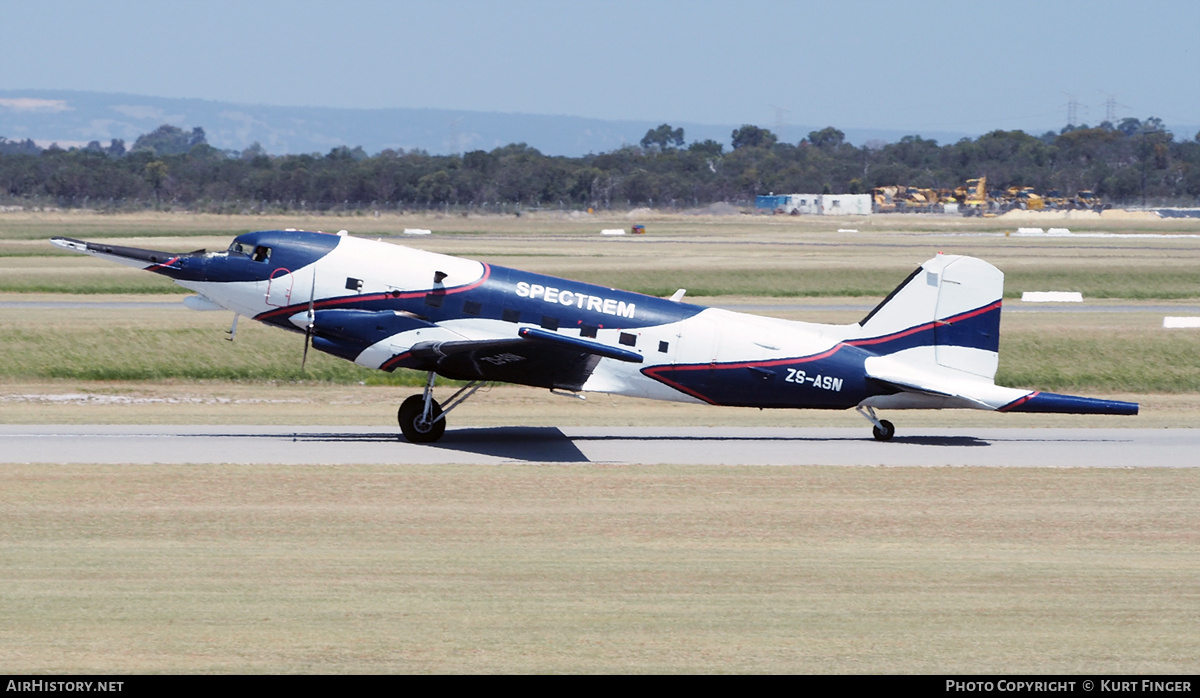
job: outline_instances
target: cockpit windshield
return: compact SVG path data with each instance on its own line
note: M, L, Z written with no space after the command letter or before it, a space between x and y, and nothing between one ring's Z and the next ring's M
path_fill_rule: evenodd
M235 240L230 246L228 252L230 256L236 255L241 256L248 257L257 262L265 262L270 260L271 248L263 245L251 245Z

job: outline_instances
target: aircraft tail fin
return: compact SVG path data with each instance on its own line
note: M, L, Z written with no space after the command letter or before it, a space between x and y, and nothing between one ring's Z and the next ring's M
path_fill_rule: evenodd
M859 323L861 330L848 343L880 355L892 355L926 364L933 364L993 380L998 364L1000 311L1003 292L1003 273L990 264L971 257L938 254L916 270Z
M923 408L972 408L1016 412L1038 412L1129 415L1138 414L1138 404L995 386L994 379L998 362L1000 318L1004 275L990 264L970 257L939 255L923 264L860 323L861 330L846 342L877 355L866 359L867 376L894 388L896 392L865 399L864 406L902 409Z

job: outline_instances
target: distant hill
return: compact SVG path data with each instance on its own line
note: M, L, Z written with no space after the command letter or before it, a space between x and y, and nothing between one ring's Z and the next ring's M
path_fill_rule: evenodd
M32 139L44 147L55 141L62 147L82 146L92 140L107 145L112 138L122 139L130 146L137 137L167 123L186 129L203 127L209 143L216 148L241 151L257 141L270 154L326 153L337 146L361 146L371 155L386 149L421 149L435 155L488 149L523 142L546 154L576 157L592 152L604 152L639 143L646 132L663 121L615 121L579 117L431 109L348 109L237 104L195 99L176 99L124 94L58 90L0 90L0 136L15 140ZM797 142L810 132L830 125L843 130L849 142L859 145L875 140L892 143L911 133L896 130L847 128L837 124L775 127L769 124L755 124L771 129L785 142ZM742 124L719 125L669 122L684 129L687 142L711 139L729 146L732 131ZM980 134L949 132L930 132L915 134L944 144Z

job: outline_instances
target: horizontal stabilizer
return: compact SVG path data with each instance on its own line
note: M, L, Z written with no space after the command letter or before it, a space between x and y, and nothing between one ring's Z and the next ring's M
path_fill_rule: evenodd
M937 387L932 387L897 381L889 381L874 379L883 385L899 393L916 394L946 400L942 407L959 407L992 410L992 406L981 400L969 395Z
M1000 411L1009 412L1127 415L1137 415L1140 407L1137 403L1081 397L1042 392L1034 392L1000 408Z
M897 391L951 399L960 407L993 410L996 406L1012 401L1014 396L1022 393L1011 389L995 386L992 382L971 374L952 370L934 364L912 365L892 357L872 357L867 360L864 367L869 378Z
M1000 386L967 373L932 365L912 365L891 356L867 358L865 369L869 378L904 394L917 394L951 400L942 407L966 407L1011 412L1135 415L1139 412L1137 403L1107 400L1016 389ZM869 398L868 403L877 407L900 407L905 401L894 395Z

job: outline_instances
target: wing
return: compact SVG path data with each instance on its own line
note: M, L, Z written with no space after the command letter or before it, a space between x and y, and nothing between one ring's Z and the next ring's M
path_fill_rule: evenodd
M635 352L576 337L570 337L535 328L525 327L519 330L517 337L500 339L421 342L383 366L388 370L400 366L433 371L452 379L508 382L539 387L579 391L602 358L607 358L641 364L643 357Z
M508 382L539 387L579 391L602 358L641 364L643 357L637 352L578 337L568 336L534 327L520 327L515 336L473 340L419 317L391 311L344 310L315 310L312 344L315 349L387 371L402 367L437 373L451 379ZM307 322L306 313L297 313L295 324L298 328Z

